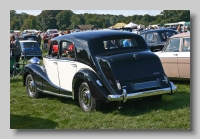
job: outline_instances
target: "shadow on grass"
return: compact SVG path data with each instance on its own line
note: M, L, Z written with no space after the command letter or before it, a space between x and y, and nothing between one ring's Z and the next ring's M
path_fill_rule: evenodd
M16 115L12 114L10 116L10 129L55 129L58 124L55 122L51 120L34 117L30 117L29 115L23 115L25 116L20 115Z
M117 107L118 103L108 103L103 104L100 111L103 113L109 113L114 111L115 114L119 114L127 116L136 116L153 111L157 111L161 110L168 111L175 110L187 107L190 107L190 93L183 91L181 92L177 92L173 95L163 95L163 97L161 101L154 101L150 99L145 98L141 98L130 100L129 100L125 103L122 104L123 109L118 109Z

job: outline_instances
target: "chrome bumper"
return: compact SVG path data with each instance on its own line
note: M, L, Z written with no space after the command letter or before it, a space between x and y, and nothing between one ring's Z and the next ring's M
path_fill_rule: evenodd
M127 95L126 90L123 89L123 93L120 95L108 95L108 101L121 101L125 102L127 99L131 99L144 97L156 95L165 94L171 94L175 93L175 92L177 89L177 87L171 82L170 81L171 87L160 89L153 90L141 92L137 92L128 94Z

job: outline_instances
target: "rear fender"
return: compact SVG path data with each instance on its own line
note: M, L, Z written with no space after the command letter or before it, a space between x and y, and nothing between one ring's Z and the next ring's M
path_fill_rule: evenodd
M73 79L72 86L73 98L76 99L78 98L78 91L79 87L82 82L86 82L89 86L92 97L97 100L106 101L108 97L109 94L111 94L104 84L103 83L99 76L94 72L89 69L83 69L79 71L75 74L75 75ZM99 85L97 82L98 80L100 83Z

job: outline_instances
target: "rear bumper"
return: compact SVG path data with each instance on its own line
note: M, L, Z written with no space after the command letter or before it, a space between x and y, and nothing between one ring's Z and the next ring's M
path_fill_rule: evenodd
M171 87L161 89L153 90L148 91L138 92L127 94L125 90L122 91L124 92L120 95L108 95L108 101L124 101L124 102L128 99L140 98L144 97L157 95L164 94L171 94L176 93L174 92L178 89L177 88L171 81L170 84L171 82Z

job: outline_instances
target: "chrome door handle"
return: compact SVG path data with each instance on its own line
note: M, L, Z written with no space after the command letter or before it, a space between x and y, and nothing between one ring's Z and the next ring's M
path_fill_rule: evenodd
M75 64L70 64L74 67L77 67L77 65Z
M178 56L178 54L173 54L174 56Z

